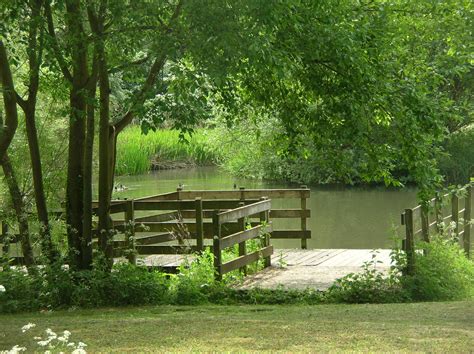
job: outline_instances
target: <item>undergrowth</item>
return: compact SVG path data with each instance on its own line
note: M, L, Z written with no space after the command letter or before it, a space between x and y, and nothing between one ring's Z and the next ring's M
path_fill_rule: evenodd
M224 304L297 304L340 303L384 303L422 301L440 301L470 299L474 298L474 262L466 257L455 242L437 236L429 243L419 243L416 258L416 272L411 276L402 275L405 259L403 252L395 250L391 253L394 265L388 274L379 270L375 254L373 259L365 264L361 272L350 274L340 279L326 291L319 291L314 289L292 290L281 287L274 289L253 289L243 290L238 287L240 277L238 271L228 274L222 282L215 281L213 271L213 255L209 250L191 262L183 263L178 274L167 274L162 272L128 264L116 264L111 273L97 262L92 270L73 272L62 266L48 266L29 273L20 268L4 268L0 273L0 313L60 309L58 308L117 306L160 304L194 305L207 303Z

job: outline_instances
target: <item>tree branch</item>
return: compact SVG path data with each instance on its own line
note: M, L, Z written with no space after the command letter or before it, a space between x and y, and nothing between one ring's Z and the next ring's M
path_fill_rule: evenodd
M154 84L158 75L163 68L167 58L166 49L164 49L160 55L156 57L144 83L142 87L132 100L132 105L122 118L114 124L112 126L117 135L132 121L136 111L145 101L147 97L147 94ZM184 0L180 0L176 6L168 25L170 32L173 27L173 24L180 15Z
M48 30L50 36L52 40L52 45L55 57L62 72L65 78L71 83L73 79L72 76L62 55L55 31L53 19L50 5L50 1L46 1L44 5L47 22Z
M5 123L0 116L0 157L4 156L14 137L18 124L18 116L15 90L12 76L5 47L2 41L0 39L0 80L3 90L3 96L5 112Z

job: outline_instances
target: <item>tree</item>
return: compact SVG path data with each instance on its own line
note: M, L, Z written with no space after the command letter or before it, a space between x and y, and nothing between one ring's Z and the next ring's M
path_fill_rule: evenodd
M16 103L15 90L7 54L2 40L0 38L0 82L2 86L4 107L6 117L4 122L1 113L0 115L0 162L4 172L19 226L20 239L22 250L26 265L30 266L34 264L34 260L33 253L29 237L29 229L26 209L23 200L7 151L18 126L18 115L16 107Z

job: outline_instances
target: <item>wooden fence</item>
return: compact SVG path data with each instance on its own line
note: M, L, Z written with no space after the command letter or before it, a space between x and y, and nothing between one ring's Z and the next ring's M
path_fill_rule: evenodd
M273 246L270 245L270 234L272 231L272 226L269 222L269 213L271 209L271 200L264 199L254 204L244 205L232 210L221 212L215 211L213 217L213 228L214 232L213 245L215 276L217 280L222 280L223 274L239 269L246 275L246 266L253 262L258 261L260 257L264 257L264 266L267 267L271 265L271 256L273 253ZM239 257L233 260L223 263L222 256L222 251L231 247L238 244ZM222 237L222 226L231 222L237 222L239 231L227 236ZM247 255L246 242L253 239L259 239L261 244L259 249ZM245 219L255 215L259 215L260 223L247 229Z
M111 204L111 214L116 235L114 237L114 253L116 257L125 256L132 262L136 262L136 255L183 254L202 251L206 247L213 249L217 260L222 250L233 245L232 240L239 240L239 259L223 264L216 263L217 274L221 276L235 267L245 270L245 265L255 260L257 253L265 258L265 264L269 264L269 258L273 249L266 237L259 251L246 255L245 242L266 233L271 234L271 239L300 239L302 248L306 248L307 239L311 238L311 231L307 229L307 220L310 216L310 211L307 207L307 200L310 196L310 190L305 186L295 189L249 189L241 188L237 190L222 191L203 190L185 191L179 188L174 192L130 200L114 200ZM285 229L274 229L270 219L298 219L301 227L293 230ZM271 209L271 199L298 199L300 208ZM246 221L245 230L242 225L242 218ZM93 208L97 209L97 203L93 202ZM98 237L95 231L94 243ZM217 252L216 242L220 244ZM233 215L241 215L234 219ZM220 241L214 240L216 235ZM260 210L263 205L266 209Z
M403 244L403 248L407 255L407 274L413 274L415 265L415 239L418 238L429 243L431 235L446 232L459 239L460 243L469 258L471 254L471 223L472 185L470 184L446 194L439 195L432 199L425 205L419 205L410 209L405 209L401 216L401 223L405 228L405 237Z

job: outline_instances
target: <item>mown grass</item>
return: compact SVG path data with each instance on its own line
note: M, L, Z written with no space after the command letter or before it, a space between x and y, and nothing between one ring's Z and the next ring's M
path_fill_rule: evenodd
M7 349L18 343L34 350L33 336L48 328L58 331L69 329L72 333L72 340L88 343L87 350L91 352L218 351L280 351L284 352L305 351L393 351L470 352L474 346L474 302L448 302L439 303L386 304L382 305L252 306L207 306L189 307L167 306L90 310L78 310L31 314L7 315L0 316L0 350ZM30 333L22 334L20 328L29 321L38 324Z
M208 136L204 130L197 130L191 137L187 136L187 142L184 142L179 139L179 132L174 130L159 130L155 132L151 131L147 135L143 135L139 126L131 126L125 130L119 135L117 147L117 158L116 173L119 175L127 175L142 174L148 172L152 167L152 161L165 165L169 164L171 166L177 162L192 165L207 165L214 164L218 159L217 153L208 141Z

